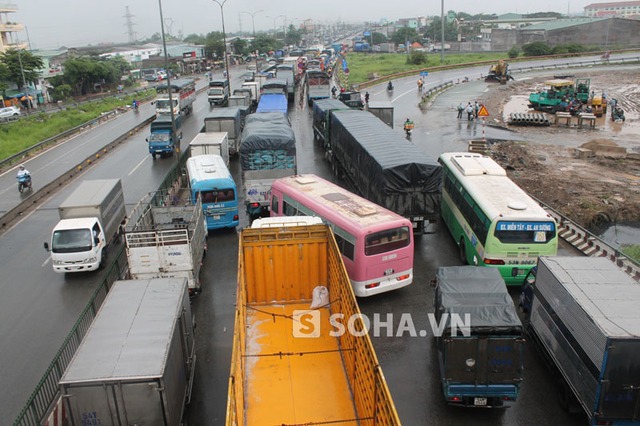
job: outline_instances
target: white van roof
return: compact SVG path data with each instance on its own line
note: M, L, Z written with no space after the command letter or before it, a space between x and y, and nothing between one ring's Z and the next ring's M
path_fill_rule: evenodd
M279 217L274 217L260 218L253 221L250 228L275 228L279 227L302 226L307 226L321 224L323 223L320 217L313 216L283 216Z

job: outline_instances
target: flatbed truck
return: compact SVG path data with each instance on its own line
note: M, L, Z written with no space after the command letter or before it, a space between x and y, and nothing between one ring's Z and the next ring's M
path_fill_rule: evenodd
M368 334L343 332L332 337L331 315L343 314L345 323L360 312L333 234L327 224L271 228L245 228L240 235L237 297L231 371L228 385L227 425L323 424L351 424L400 425L399 418ZM326 288L328 302L315 309L309 308L318 285ZM361 317L353 322L353 330L364 331Z

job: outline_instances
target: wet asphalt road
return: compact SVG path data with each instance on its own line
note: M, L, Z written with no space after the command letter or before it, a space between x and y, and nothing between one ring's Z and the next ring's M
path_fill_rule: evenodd
M446 405L441 392L434 340L430 332L424 337L413 337L407 331L396 337L398 324L402 314L409 314L416 329L430 331L427 314L433 311L433 291L431 282L439 266L460 265L455 244L446 229L437 227L434 233L416 237L414 265L414 284L403 289L359 300L361 311L368 316L393 314L393 336L372 337L373 343L403 425L538 425L542 424L573 425L583 424L584 417L563 412L556 400L557 387L553 377L532 344L527 344L524 380L519 400L508 409L465 409ZM203 271L203 278L208 287L192 302L198 323L196 376L192 399L187 411L188 424L217 425L224 423L233 328L237 258L237 234L232 231L209 233L209 250ZM451 116L446 97L427 114L421 114L412 95L396 100L395 130L402 132L401 124L407 114L416 120L416 129L412 141L435 158L443 151L466 150L466 141L477 137L480 128L456 122L438 127L433 123L449 123ZM320 148L313 143L310 114L306 106L290 108L290 118L296 134L299 172L316 174L334 181ZM478 82L465 85L465 96L470 96L470 90L475 90L479 96L487 86ZM240 183L238 161L232 161L231 168L235 178ZM402 92L402 83L396 82L396 93ZM510 292L517 301L518 290L513 288ZM249 224L243 214L240 227Z

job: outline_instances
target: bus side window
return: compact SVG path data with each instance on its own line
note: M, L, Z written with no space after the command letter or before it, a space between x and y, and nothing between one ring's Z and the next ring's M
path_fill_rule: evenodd
M279 209L278 196L272 194L271 207L271 211L277 214L279 213Z

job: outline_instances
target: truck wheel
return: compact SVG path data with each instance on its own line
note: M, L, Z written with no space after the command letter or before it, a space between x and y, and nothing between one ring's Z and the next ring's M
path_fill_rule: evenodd
M467 263L466 253L466 245L463 237L460 239L459 250L459 256L461 261L465 266L468 262Z
M105 268L107 262L108 252L106 249L103 249L101 255L101 260L98 269L104 269L104 266Z
M154 160L156 159L156 155L157 154L153 153L151 155Z

